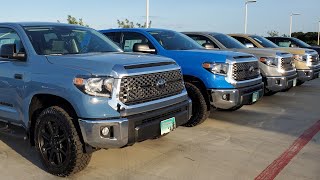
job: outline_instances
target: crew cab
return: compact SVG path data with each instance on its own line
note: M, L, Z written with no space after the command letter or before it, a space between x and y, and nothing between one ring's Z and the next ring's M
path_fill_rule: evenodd
M208 49L214 49L231 50L236 52L240 52L249 53L255 55L259 60L259 66L261 74L262 75L265 89L265 95L272 95L280 91L288 90L292 87L296 86L297 79L297 75L296 70L293 63L293 55L282 51L269 49L247 48L242 44L235 39L227 35L221 33L211 32L183 32L187 35L193 39L199 44Z
M41 161L48 172L58 176L68 176L84 169L89 163L93 152L102 148L122 148L144 140L157 138L167 134L179 126L187 123L191 115L191 103L186 91L180 67L171 59L154 55L123 53L121 49L102 34L90 28L59 23L35 23L0 23L0 121L20 126L26 131L31 143L38 151Z
M247 47L251 48L255 47L256 48L269 48L284 51L290 53L294 55L294 63L297 70L298 76L297 86L298 85L300 85L307 81L309 81L320 77L320 68L319 55L316 51L311 49L297 48L280 47L269 40L263 37L255 35L239 34L231 34L230 36L234 37L236 39Z
M253 55L228 51L211 51L205 49L187 36L181 33L170 30L160 29L113 29L100 31L116 43L126 52L139 52L160 55L174 59L181 67L189 97L193 101L192 116L186 126L194 126L200 124L208 117L211 106L220 109L233 111L239 109L244 105L248 105L257 102L263 95L263 86L262 79L258 65L258 60Z

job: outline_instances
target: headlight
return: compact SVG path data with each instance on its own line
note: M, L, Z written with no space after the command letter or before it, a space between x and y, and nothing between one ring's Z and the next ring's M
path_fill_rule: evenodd
M260 59L260 63L261 62L269 66L278 66L278 58L272 57L261 57Z
M92 96L97 96L110 98L112 96L112 92L113 88L114 78L110 77L91 77L87 78L81 77L76 77L78 78L74 78L73 82L75 86L85 93Z
M211 72L215 74L223 75L226 76L228 72L229 66L229 64L223 63L204 63L203 65L203 69L204 68Z

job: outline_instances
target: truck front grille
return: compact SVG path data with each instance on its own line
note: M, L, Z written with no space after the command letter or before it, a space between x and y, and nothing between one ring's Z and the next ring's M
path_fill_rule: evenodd
M243 81L257 78L260 76L260 72L258 64L258 62L245 62L241 63L237 63L233 64L232 77L234 80L239 81Z
M184 90L184 85L183 78L182 74L180 70L169 71L156 73L131 76L123 77L121 80L119 98L121 102L127 105L132 105L151 101L179 94Z
M289 71L294 69L293 64L292 66L293 61L292 63L292 58L290 57L286 57L288 58L282 58L280 64L280 68L286 71Z
M319 55L312 55L311 58L311 64L314 65L318 65L319 63Z

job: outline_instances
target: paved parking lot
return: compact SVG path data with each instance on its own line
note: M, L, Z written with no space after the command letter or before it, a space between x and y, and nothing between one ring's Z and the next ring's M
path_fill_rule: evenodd
M181 128L161 139L144 142L124 149L104 150L95 153L88 168L70 179L136 179L140 180L163 179L244 179L253 179L257 177L271 177L279 172L275 179L320 179L320 137L318 120L320 120L320 80L316 80L291 90L286 93L280 93L274 96L265 98L253 106L248 106L236 112L212 112L210 118L202 125L192 128ZM49 179L58 179L46 173L42 168L35 151L22 139L6 135L0 133L0 179ZM311 141L307 142L309 137Z

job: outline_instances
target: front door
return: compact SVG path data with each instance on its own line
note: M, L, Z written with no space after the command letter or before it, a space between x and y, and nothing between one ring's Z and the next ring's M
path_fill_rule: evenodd
M21 40L16 31L10 28L6 28L0 27L0 120L4 121L8 121L12 123L21 124L22 122L22 103L24 88L24 71L26 66L27 66L25 61L16 60L8 58L9 57L2 56L1 51L1 46L8 44L14 44L16 48L15 49L16 53L24 52L25 50L22 44Z

